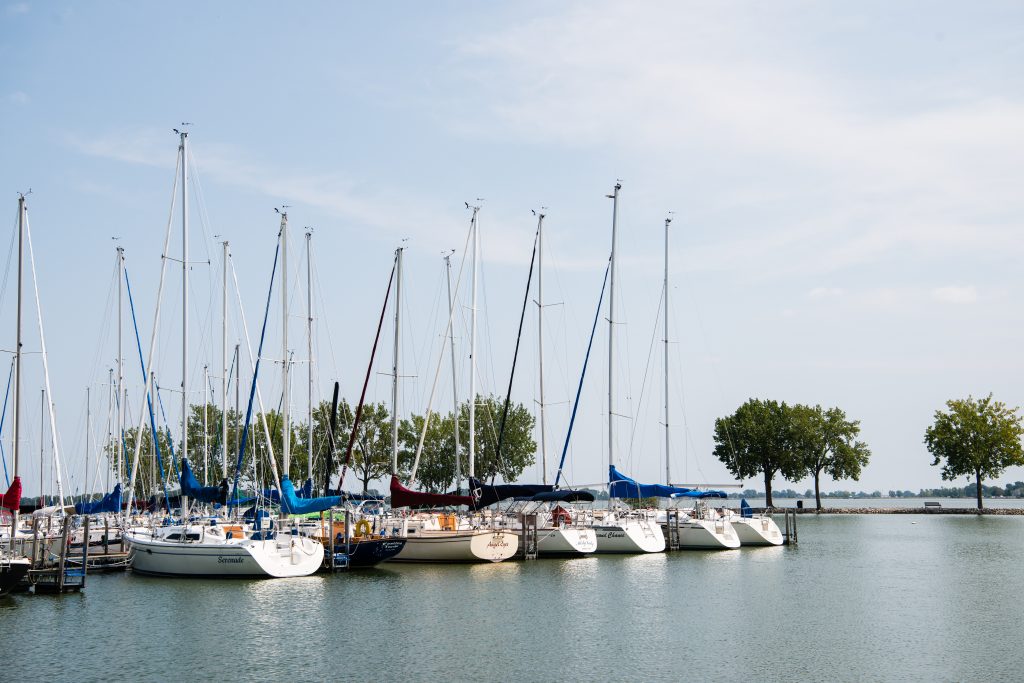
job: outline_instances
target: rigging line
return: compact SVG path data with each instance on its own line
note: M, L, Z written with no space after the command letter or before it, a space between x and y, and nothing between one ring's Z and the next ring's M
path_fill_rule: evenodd
M6 413L14 369L14 359L12 358L4 399L2 412L0 412L0 460L2 460L5 480L7 486L9 489L10 483L6 460L6 456L3 450L2 431Z
M234 266L233 255L229 252L229 259L237 304L237 310L246 344L246 349L250 362L250 368L252 372L255 394L260 410L260 421L263 427L266 448L277 487L280 491L280 480L274 455L269 427L267 423L265 407L263 403L262 394L256 381L256 370L262 350L262 342L256 358L254 359L237 276ZM276 251L275 255L274 268L276 273L276 264L278 256ZM255 472L256 463L254 458L253 468ZM280 250L280 240L278 240L278 253ZM269 290L273 290L273 279ZM264 320L264 332L267 324Z
M168 260L168 251L177 192L178 172L181 168L182 154L177 155L175 172L173 178L172 194L161 261L161 271L156 300L156 309L154 313L154 321L148 356L148 364L152 365L153 356L158 335L163 288L165 283L166 267ZM130 513L134 496L134 487L137 474L138 460L141 454L142 440L141 435L144 422L144 413L140 408L140 414L136 441L131 469L130 481L128 489L127 509ZM144 392L148 398L150 392L149 377L143 369L144 379ZM140 361L141 359L141 347L139 343Z
M455 310L454 306L449 313L440 350L431 392L423 422L423 426L420 434L409 481L412 482L415 478L431 416L431 409L444 359L444 353L452 324ZM453 296L453 300L457 299L462 280L462 276L468 253L469 241L476 223L471 222L471 228L467 233L463 249L463 256L456 279L456 286Z
M14 228L11 233L11 239L9 245L2 283L0 286L0 308L6 300L6 295L12 261L18 234L17 225L17 219L16 219Z
M496 449L496 457L499 463L503 465L501 454L511 395L525 317L532 282L532 278L540 233L539 225L535 236L528 274L527 284L525 289L512 364L498 435Z
M57 491L61 506L65 505L61 470L64 469L64 475L67 475L66 467L62 467L60 456L56 424L55 411L50 377L41 306L30 225L27 216L24 222L25 233L28 249L37 313L37 319L44 374L44 380L47 396L53 459L56 475Z
M554 487L557 491L562 474L580 399L593 341L596 331L597 324L600 317L600 313L611 264L611 257L609 257L605 273L598 304L592 326L592 331L588 342L587 349L570 420L557 473Z
M398 261L398 255L396 255L391 273L389 277L388 285L369 362L360 397L353 421L339 482L338 491L341 492L348 467L351 460L352 452L357 435L357 430L361 417L368 385L371 377L374 360L385 318L388 303ZM333 441L333 430L328 430L331 440L329 446L332 454L336 445ZM329 482L332 472L327 473L327 484L325 488L329 489Z
M117 269L119 254L115 253L115 257L113 271L110 280L103 316L99 328L102 332L96 335L97 339L91 367L92 373L90 376L89 385L96 385L98 378L98 370L101 365L100 360L104 345L108 342L112 331L112 326L108 323L112 317L114 291L118 282ZM108 335L104 338L101 333L106 330Z
M240 440L235 476L231 498L234 504L232 507L237 507L239 502L237 495L240 474L242 467L252 413L254 397L257 393L257 380L265 337L277 266L281 248L281 240L277 242L265 308L265 312L257 354L253 371L253 379L249 394L246 416ZM269 455L269 459L272 465L276 484L279 491L281 490L281 485L272 451L270 449L270 437L268 429L266 436ZM232 272L235 277L237 294L237 277L232 262ZM266 428L265 412L263 422L265 430ZM254 457L252 462L255 468L256 457ZM248 347L248 335L246 331L247 345Z
M141 368L146 389L146 398L150 420L151 434L155 456L160 467L161 479L164 490L165 501L169 500L165 472L159 444L159 434L156 427L156 422L152 402L151 382L152 376L146 372L146 365L143 360L141 342L127 267L125 267L124 272L126 286ZM136 441L135 458L139 456L143 439L144 414L140 410L140 424L136 432ZM129 506L126 510L130 513L131 509L130 504L134 487L136 470L135 465L137 464L134 460L129 495ZM166 502L167 508L170 512L170 503ZM155 486L155 482L151 482L151 486Z
M173 441L173 437L160 392L161 388L157 382L154 391L157 397L157 400L164 423L164 427L168 441L168 445L169 453L174 475L180 478L180 474L176 465L176 456ZM183 460L187 460L187 454L182 453Z
M648 375L650 368L651 360L661 314L661 305L664 299L665 292L663 284L653 329L647 359L645 365L643 378L639 398L637 404L637 416L641 413L643 399L645 392ZM629 444L628 457L632 458L635 435L640 419L634 419L631 431Z

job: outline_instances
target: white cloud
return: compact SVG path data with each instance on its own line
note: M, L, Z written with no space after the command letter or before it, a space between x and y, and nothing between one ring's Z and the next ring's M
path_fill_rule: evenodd
M841 288L816 287L807 292L807 298L813 300L818 300L841 297L845 294L845 290Z
M953 304L967 304L976 302L978 298L978 294L975 286L946 286L933 289L931 293L933 298L939 302Z
M7 4L6 11L9 16L21 15L29 13L30 9L30 5L26 2L20 2L8 5Z
M30 96L26 93L22 91L15 91L9 95L8 100L14 104L21 106L27 105L31 100Z

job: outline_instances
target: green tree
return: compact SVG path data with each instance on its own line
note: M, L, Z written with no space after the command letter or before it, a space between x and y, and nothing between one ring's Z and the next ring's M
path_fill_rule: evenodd
M936 410L934 423L925 432L924 442L934 458L932 466L942 465L942 479L947 480L973 475L975 479L978 509L983 509L982 480L999 477L1007 467L1024 465L1024 450L1021 445L1021 437L1024 433L1019 408L1008 408L1003 402L994 401L990 393L986 398L978 400L969 397L963 400L950 400L946 402L947 412Z
M745 479L753 477L760 473L764 475L766 506L772 507L772 481L776 473L780 473L787 479L794 481L803 477L805 467L793 449L793 431L790 416L791 409L787 404L771 400L750 399L738 408L733 415L716 419L714 433L715 446L714 453L736 478Z
M535 419L523 404L515 403L510 405L503 434L500 455L497 448L504 404L504 400L493 396L477 397L475 423L475 476L481 480L489 480L500 474L506 482L515 482L525 469L534 464L537 445L533 438ZM467 402L460 406L459 418L462 473L468 474L468 417L469 407Z
M226 477L232 479L238 454L237 449L242 420L240 415L232 409L227 410L228 435L226 459L227 463L227 474L223 469L224 455L222 444L222 412L219 407L212 404L206 405L206 431L204 440L204 428L203 405L191 405L188 424L189 436L189 462L198 480L209 485L216 485ZM176 446L180 458L180 441Z
M391 473L391 445L392 439L390 414L383 402L364 404L352 452L350 468L362 484L362 493L368 493L370 482ZM335 470L340 472L351 433L351 428L354 418L354 412L346 401L342 401L339 407L340 415L336 447Z
M855 440L860 431L859 421L848 420L844 412L838 408L823 409L820 405L813 406L795 405L789 411L795 453L800 459L806 471L813 475L816 509L821 510L820 476L823 471L835 480L848 479L858 480L862 469L869 461L870 451L865 443Z
M455 466L454 429L452 414L442 416L436 415L432 416L425 435L416 477L420 489L433 493L445 492L455 480ZM406 479L410 475L424 422L423 416L415 415L410 419L401 421L399 428L400 449L399 462L401 473Z

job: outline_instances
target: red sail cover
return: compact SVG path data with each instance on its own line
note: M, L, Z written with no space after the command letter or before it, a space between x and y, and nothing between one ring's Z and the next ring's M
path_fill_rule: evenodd
M16 476L7 492L3 495L2 502L0 502L0 507L4 508L14 513L19 510L22 491L22 484L19 476Z
M390 483L391 496L391 507L435 507L464 505L471 506L474 502L472 497L449 494L435 494L413 491L403 486L394 474Z

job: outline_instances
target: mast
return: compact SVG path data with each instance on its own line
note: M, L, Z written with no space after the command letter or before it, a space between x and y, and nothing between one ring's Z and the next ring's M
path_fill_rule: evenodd
M394 326L394 334L392 388L392 395L391 399L392 407L392 475L398 474L398 395L400 326L402 259L403 248L399 247L396 251L396 280Z
M21 194L19 198L18 227L18 255L17 276L16 329L15 361L14 411L12 455L12 482L18 478L19 464L19 451L21 404L21 386L22 374L21 370L22 352L22 313L23 291L23 248L25 213L26 213L25 195ZM15 546L15 533L18 524L19 510L12 511L11 546L12 553Z
M282 267L281 272L282 328L282 371L283 393L282 418L282 446L283 472L285 476L290 476L290 394L288 344L288 297L287 262L287 212L281 212L281 221L280 234Z
M126 394L123 388L124 373L123 368L122 335L123 303L124 259L124 251L122 247L117 247L118 307L117 342L118 355L117 360L117 422L116 428L117 438L115 461L116 479L119 484L121 480L121 465L124 456L122 435L124 427L124 398Z
M668 268L669 226L672 217L666 217L665 222L664 277L664 340L664 389L665 463L665 481L667 485L671 485L670 465L669 399L669 327L668 323L669 301Z
M544 387L543 356L543 301L542 296L543 292L542 285L542 223L545 215L541 212L538 216L537 239L538 278L537 302L538 316L538 348L539 382L539 412L540 441L542 461L542 483L547 486L546 463L546 441L545 418Z
M106 442L108 446L108 455L113 449L112 441L113 435L112 423L114 406L113 401L114 384L113 379L113 368L108 368L108 403L107 426L107 435ZM107 477L105 484L105 489L110 491L110 462L108 457ZM115 470L117 482L120 482L120 470Z
M608 427L609 469L614 465L614 329L616 254L616 245L617 211L619 192L621 188L621 183L617 182L612 195L605 195L613 200L612 242L610 266L609 309L608 321L609 325L609 336L608 349L609 353L608 366Z
M455 475L456 479L456 491L457 495L461 494L461 485L462 477L459 436L459 423L460 415L457 386L456 358L453 326L449 326L452 375L453 384L454 424ZM446 264L448 298L450 319L453 315L453 302L451 290L451 264L450 259L453 251L444 257Z
M229 370L227 364L227 301L228 297L227 278L228 250L229 242L225 240L222 244L223 250L223 261L222 286L223 290L222 309L222 363L221 406L221 439L222 461L222 477L227 478L228 463L227 458L228 429L227 416L227 390Z
M313 394L314 378L313 335L312 284L311 240L312 232L309 228L306 233L307 269L307 341L308 363L308 411L307 434L307 478L312 481L313 471Z
M86 386L87 400L86 433L86 456L85 460L86 478L85 476L86 487L90 487L89 472L90 444L91 426L91 412L90 387ZM87 496L90 493L87 488L85 492Z
M188 458L188 224L187 179L188 159L187 150L187 131L180 131L182 163L181 175L182 189L182 266L183 278L182 282L183 304L182 314L183 318L182 343L182 442L181 457Z
M479 206L474 206L472 217L473 239L473 261L471 307L470 356L469 405L468 430L469 449L468 456L468 476L471 478L475 477L475 415L476 391L476 340L477 318L477 290L479 251L479 231L478 218Z
M234 354L235 380L235 411L236 415L235 426L235 437L236 441L235 448L239 448L240 426L240 364L240 344L236 342Z

